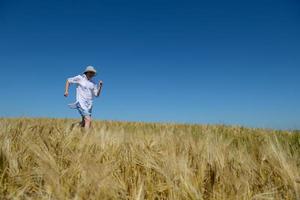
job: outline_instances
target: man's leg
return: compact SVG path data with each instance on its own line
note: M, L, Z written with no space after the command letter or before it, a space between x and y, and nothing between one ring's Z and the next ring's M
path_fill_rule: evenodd
M80 125L81 127L85 127L85 117L82 116L82 122L81 120Z
M91 116L85 116L84 119L84 125L85 129L89 129L91 125Z

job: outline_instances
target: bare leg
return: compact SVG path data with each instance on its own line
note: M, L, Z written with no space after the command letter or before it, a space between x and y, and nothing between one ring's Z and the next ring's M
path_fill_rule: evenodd
M89 116L85 116L84 121L84 125L85 129L89 129L91 124L91 117Z

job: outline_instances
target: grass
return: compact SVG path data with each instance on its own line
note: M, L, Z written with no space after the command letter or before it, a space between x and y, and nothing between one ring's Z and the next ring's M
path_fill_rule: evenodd
M300 133L284 131L245 128L239 127L204 125L189 125L99 121L93 123L93 129L87 132L83 131L79 127L72 128L72 124L77 120L63 119L9 119L1 118L0 126L0 199L300 199Z

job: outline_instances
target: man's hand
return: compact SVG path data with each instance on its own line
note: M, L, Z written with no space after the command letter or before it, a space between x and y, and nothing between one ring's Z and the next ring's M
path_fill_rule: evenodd
M98 86L101 87L102 87L103 83L102 79L101 81L100 79Z
M68 92L65 92L64 95L66 97L68 97Z
M103 82L101 79L98 84L98 91L96 95L98 97L100 95L102 88Z

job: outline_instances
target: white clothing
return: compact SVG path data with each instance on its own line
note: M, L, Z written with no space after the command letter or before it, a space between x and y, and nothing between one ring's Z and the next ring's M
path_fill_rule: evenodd
M75 84L77 85L76 90L76 101L74 104L70 104L68 105L72 108L76 103L79 103L82 109L86 110L90 110L92 108L93 102L93 98L97 95L98 91L98 88L96 83L92 80L88 80L85 74L81 75L79 75L74 77L68 78L68 82L71 84Z

